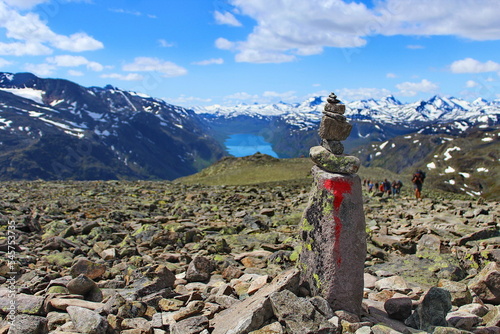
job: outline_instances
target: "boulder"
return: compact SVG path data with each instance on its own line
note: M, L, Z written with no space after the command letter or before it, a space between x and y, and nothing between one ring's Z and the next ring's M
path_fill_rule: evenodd
M78 331L82 333L93 334L105 334L108 327L108 323L106 319L97 313L88 309L76 306L68 306L67 310L74 325Z
M483 302L490 303L496 305L500 304L500 263L491 262L483 268L479 274L469 283L469 287Z
M405 322L405 324L413 328L419 329L432 332L432 329L437 326L448 326L446 319L446 315L452 308L450 292L442 288L432 287L427 293L423 299L422 302L413 313Z
M287 289L282 291L273 293L269 297L274 314L280 322L285 324L287 333L294 334L335 333L337 329L332 323L328 322L326 317L324 317L307 299L298 297Z

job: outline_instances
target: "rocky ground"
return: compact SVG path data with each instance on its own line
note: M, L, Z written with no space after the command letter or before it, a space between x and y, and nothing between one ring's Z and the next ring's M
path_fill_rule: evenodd
M0 227L2 234L0 241L0 333L183 333L360 333L500 333L500 204L491 202L427 198L418 203L409 197L392 198L365 196L368 247L365 272L365 295L361 317L330 308L321 297L308 295L308 291L298 286L298 271L294 269L299 221L308 199L309 187L304 185L260 186L189 186L167 182L1 182Z

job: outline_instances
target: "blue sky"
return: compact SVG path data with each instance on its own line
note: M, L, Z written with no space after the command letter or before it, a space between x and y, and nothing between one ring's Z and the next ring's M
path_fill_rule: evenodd
M497 0L391 0L369 1L320 0L0 0L0 72L32 72L41 77L64 78L86 86L104 86L108 84L163 99L173 104L184 106L249 103L300 102L311 96L326 95L332 90L344 101L383 97L390 94L407 103L437 95L461 97L470 100L480 97L491 100L500 98L500 7Z

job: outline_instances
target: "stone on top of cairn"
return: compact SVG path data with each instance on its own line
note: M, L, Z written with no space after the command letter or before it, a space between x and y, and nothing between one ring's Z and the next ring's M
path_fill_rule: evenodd
M310 157L315 164L322 169L329 172L352 174L357 172L360 166L360 160L356 157L343 155L344 147L341 141L345 140L349 136L352 129L352 125L348 123L347 119L344 115L345 111L345 105L338 100L336 95L332 92L327 99L327 103L324 108L323 115L319 130L319 134L322 140L321 146L312 147L310 151Z

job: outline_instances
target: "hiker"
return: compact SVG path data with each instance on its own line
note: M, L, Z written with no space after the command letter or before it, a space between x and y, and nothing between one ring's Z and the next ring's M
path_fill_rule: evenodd
M391 185L390 181L387 180L389 179L385 179L383 182L383 192L387 194L388 197L391 196Z
M393 182L391 184L392 192L393 196L396 196L398 193L397 183L394 179Z
M424 181L426 176L424 172L420 169L416 171L412 178L412 182L414 185L415 191L415 195L417 202L420 198L421 201L421 193Z
M368 183L368 192L371 193L373 191L374 185L373 181L369 180Z

